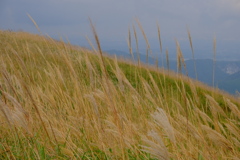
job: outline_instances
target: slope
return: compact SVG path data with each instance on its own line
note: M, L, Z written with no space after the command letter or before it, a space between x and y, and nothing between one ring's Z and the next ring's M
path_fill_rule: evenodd
M214 83L216 87L229 93L233 95L235 95L237 90L239 93L240 87L240 83L239 79L235 78L234 79L234 74L238 74L236 73L239 72L240 68L240 61L225 61L221 60L216 62L215 73L214 80L216 81ZM213 85L213 61L210 59L200 59L192 60L194 59L190 59L185 61L188 74L190 78L196 79L196 75L194 67L196 63L197 76L197 80L211 86ZM120 58L129 59L127 60L132 60L132 58L130 54L126 52L115 50L108 50L107 53L111 55L115 55ZM178 68L176 60L169 60L169 69L173 71L177 72ZM154 65L156 65L156 61L153 57L149 57L149 64ZM141 62L145 62L146 64L146 55L140 54L140 56ZM168 67L165 59L164 62L164 68L168 70ZM158 66L162 68L162 60L157 60L159 61ZM137 61L137 57L136 53L134 53L135 57L134 58L135 61ZM184 66L182 66L182 70L184 70Z
M16 32L0 31L0 93L1 97L0 102L0 159L227 159L233 159L239 157L239 104L239 100L235 98L180 75L162 70L158 70L141 64L139 66L110 58L101 56L98 51L91 51L53 40L49 38L22 32Z

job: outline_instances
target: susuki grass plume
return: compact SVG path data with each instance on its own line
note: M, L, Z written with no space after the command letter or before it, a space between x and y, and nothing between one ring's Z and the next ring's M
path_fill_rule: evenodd
M138 39L136 29L133 23L133 28L135 40L136 46L136 52L138 60L138 64L140 67L140 56L138 43Z
M104 60L102 51L99 39L97 33L93 24L90 18L89 19L91 28L96 42L98 49L99 54L101 61L101 65L103 68L104 75L107 80L108 76L106 69Z
M132 57L133 62L134 61L134 57L132 49L131 35L130 27L128 30L128 41L127 39L128 44L129 52Z
M188 36L191 49L192 53L192 57L194 62L194 69L195 71L196 79L198 79L197 71L195 57L193 46L192 41L190 30L187 28Z
M32 15L28 14L27 15L33 23L37 29L40 34L42 34L40 29L36 22L31 16Z
M143 28L139 20L137 18L136 21L140 29L146 43L146 63L148 64L149 53L151 53L150 46L150 45L148 41L147 37Z
M181 55L182 57L180 47L177 41L176 40L176 44L177 50L176 48L177 52L176 54L177 56L177 73L183 74L182 73L182 62L181 58L182 60Z
M167 68L168 72L170 70L169 57L168 49L166 49L166 53L165 51L166 55L166 58Z
M159 24L157 23L158 34L158 38L160 47L160 51L161 57L162 67L164 67L164 62L162 50L162 46L161 33Z
M182 72L182 64L183 66L187 77L188 75L188 73L185 61L184 60L183 54L180 47L179 43L176 39L177 54L177 58L178 70L181 74Z
M214 37L213 42L213 74L212 72L213 78L211 79L213 79L212 83L215 88L215 74L216 60L216 37Z

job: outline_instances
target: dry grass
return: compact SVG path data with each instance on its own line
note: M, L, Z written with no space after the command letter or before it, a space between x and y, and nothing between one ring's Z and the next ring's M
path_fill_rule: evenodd
M88 50L71 46L61 42L57 42L51 39L21 32L14 32L0 31L0 70L0 125L0 159L157 159L236 159L240 156L239 151L239 108L240 104L237 99L210 89L188 78L171 73L163 72L145 65L137 66L103 56L97 34L92 24L92 28L98 48L93 52Z
M216 37L214 37L213 42L213 83L212 81L213 85L211 86L215 86L215 74L216 60Z
M196 80L198 80L197 70L196 66L195 57L193 46L191 34L189 29L187 27L188 36L191 49L192 53L192 57L194 61L194 69L196 77Z
M139 29L140 29L146 43L146 63L148 64L149 53L151 53L151 50L149 49L151 49L148 39L144 30L139 20L137 19L136 18L137 25L138 23Z
M138 42L138 38L135 26L133 25L134 36L135 40L136 48L136 52L138 60L138 64L140 67L140 56Z
M159 24L157 22L158 36L159 43L161 56L162 67L164 67L164 62L162 50L162 46L161 33ZM158 61L158 56L157 59ZM158 68L158 63L157 66Z

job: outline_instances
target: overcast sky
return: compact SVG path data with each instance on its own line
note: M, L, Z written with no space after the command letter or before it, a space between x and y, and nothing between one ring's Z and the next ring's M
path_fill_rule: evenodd
M175 38L179 41L184 51L189 52L189 45L186 26L190 29L193 41L193 44L197 54L202 54L201 59L212 51L213 37L216 36L217 40L217 50L220 58L229 57L233 57L240 54L240 0L148 0L58 0L0 0L0 29L22 30L34 33L38 33L36 28L26 14L30 14L37 23L43 34L47 34L55 38L64 37L68 37L71 43L83 46L88 46L85 36L92 37L88 17L90 17L96 27L102 45L105 50L112 49L127 50L127 44L126 40L128 36L128 28L132 28L133 23L137 28L136 18L138 18L142 25L150 42L152 49L157 51L159 42L158 42L156 22L158 22L161 28L162 41L164 50L167 48L174 51ZM144 41L143 36L138 28L138 33L139 41ZM145 44L141 43L141 49L145 49Z

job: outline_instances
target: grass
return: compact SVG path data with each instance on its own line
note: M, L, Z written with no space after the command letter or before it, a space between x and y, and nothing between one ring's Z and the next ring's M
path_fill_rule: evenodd
M239 129L239 100L216 89L213 89L182 75L164 71L158 68L142 64L137 65L130 62L104 56L94 26L92 26L97 43L98 48L92 51L53 40L49 38L22 32L0 31L0 113L0 159L200 159L236 159L240 156ZM179 63L184 64L179 46ZM147 43L147 55L149 50Z

